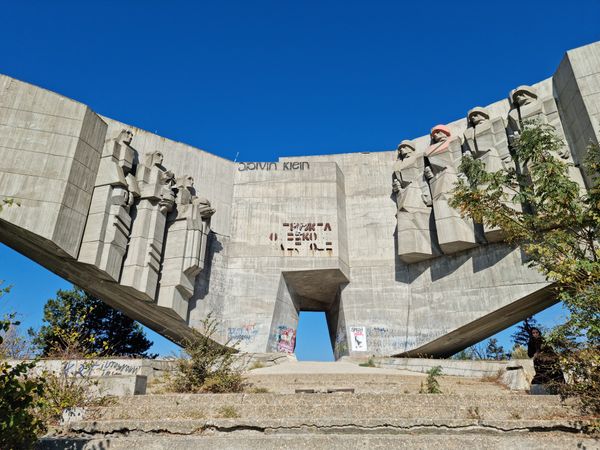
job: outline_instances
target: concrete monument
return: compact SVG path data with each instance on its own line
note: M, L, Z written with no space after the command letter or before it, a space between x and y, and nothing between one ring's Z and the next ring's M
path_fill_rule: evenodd
M438 240L442 253L450 254L476 246L475 231L471 220L462 218L459 212L450 206L451 191L461 175L458 170L462 159L462 146L459 138L452 135L450 129L444 125L438 125L433 127L430 134L431 143L425 155L428 163L423 172L429 183L433 204Z
M486 171L493 172L514 168L514 164L509 149L506 131L506 121L501 117L490 118L488 109L477 107L470 110L467 115L468 127L464 134L465 142L469 156L480 160L484 165ZM503 237L500 229L484 224L484 234L487 242L499 242ZM505 191L506 205L515 208L521 207L513 201L515 192Z
M398 254L401 260L407 263L411 263L426 260L439 255L435 225L432 208L433 204L427 182L424 177L424 157L422 152L416 152L415 143L404 139L398 146L398 159L394 165L393 180L393 191L396 195L397 211L397 236Z
M292 353L296 346L299 311L325 311L335 357L354 355L451 355L557 302L547 281L535 270L527 267L519 249L504 244L496 230L484 229L487 239L476 239L474 226L447 205L454 182L463 175L458 170L462 157L480 158L488 171L512 164L509 139L517 138L525 119L537 118L556 127L566 144L559 154L572 164L572 177L583 182L579 168L590 140L598 142L600 127L600 42L569 51L552 77L530 86L518 88L511 97L471 111L468 117L434 128L431 134L402 142L397 151L366 152L285 158L270 162L234 162L95 113L87 105L0 74L0 198L14 198L21 205L7 208L0 213L0 241L4 243L174 341L183 341L211 313L220 323L216 341L239 340L241 351Z

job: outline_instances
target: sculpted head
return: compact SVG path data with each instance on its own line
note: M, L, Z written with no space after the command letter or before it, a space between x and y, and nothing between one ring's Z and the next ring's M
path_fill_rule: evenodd
M538 97L536 90L532 86L522 85L511 91L510 96L512 102L514 106L523 106L531 103L535 101Z
M192 176L186 175L178 180L177 186L180 188L193 188L194 184L194 180Z
M472 126L476 126L485 121L490 119L490 115L487 109L480 107L476 107L471 109L468 113L467 118L468 121Z
M122 129L117 138L117 142L128 145L130 145L132 141L133 137L133 133L130 130Z
M443 125L435 125L431 130L430 135L432 142L437 143L446 141L451 135L451 131L447 126Z
M409 140L404 140L398 145L397 149L398 155L397 153L398 159L402 160L406 158L416 151L414 142Z
M158 166L162 165L163 161L164 158L162 153L158 151L154 151L156 152L148 153L145 156L145 164L143 164L147 167Z

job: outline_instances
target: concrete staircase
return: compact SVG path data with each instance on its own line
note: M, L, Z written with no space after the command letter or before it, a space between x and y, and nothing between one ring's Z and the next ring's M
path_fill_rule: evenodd
M536 449L600 448L599 440L581 432L594 423L592 418L579 417L575 407L563 404L557 396L534 396L509 391L493 382L455 377L442 377L440 383L444 394L419 394L418 389L425 376L378 369L354 367L351 372L311 373L299 367L281 367L252 370L247 377L254 385L270 391L266 393L221 394L162 394L122 397L110 406L87 410L82 417L74 419L42 441L40 447L46 449L216 449L317 449L322 448L347 450L357 448L464 449L468 448L503 449L527 448ZM354 388L355 392L322 393L330 389ZM292 393L297 389L314 389L317 393Z

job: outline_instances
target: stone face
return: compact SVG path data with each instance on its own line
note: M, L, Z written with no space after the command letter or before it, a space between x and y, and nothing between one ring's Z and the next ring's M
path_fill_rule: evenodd
M392 151L283 158L275 162L233 162L97 114L83 104L5 76L0 76L0 198L13 198L21 204L0 212L0 240L63 277L87 289L115 307L171 339L182 341L210 314L221 323L215 340L224 343L238 340L242 351L294 353L300 311L325 311L335 356L450 355L556 302L542 275L526 266L521 251L503 244L500 232L465 220L448 204L454 183L463 176L458 169L463 157L479 158L490 171L512 164L509 149L524 120L535 119L553 125L567 142L558 155L573 164L572 177L584 185L579 168L589 139L597 141L600 110L600 42L568 52L553 78L516 89L511 97L469 112L467 117L435 128L429 135L402 142L397 153Z

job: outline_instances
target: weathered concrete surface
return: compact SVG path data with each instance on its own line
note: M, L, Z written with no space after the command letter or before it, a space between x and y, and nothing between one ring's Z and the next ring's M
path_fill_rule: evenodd
M95 439L88 438L44 440L40 448L47 449L99 450L108 448L116 450L129 450L133 448L141 448L151 450L160 450L167 448L174 450L209 449L226 449L237 450L242 449L289 449L324 448L336 450L346 450L350 448L388 449L393 448L422 449L502 449L506 450L521 449L543 450L550 449L563 450L569 448L580 448L593 449L598 448L598 442L592 438L578 435L572 436L557 432L521 433L521 435L492 435L473 432L463 435L456 435L439 433L400 435L384 434L370 435L342 434L332 433L324 435L301 435L295 434L257 435L252 432L241 432L234 436L226 435L204 436L182 436L172 435L147 437L143 436L126 438L114 437Z
M98 358L96 359L74 359L70 360L54 359L44 359L37 361L31 373L38 374L45 372L49 372L57 375L75 377L92 377L96 378L116 376L144 376L150 381L156 378L160 378L172 370L174 364L172 360L125 358ZM14 365L24 360L7 360L7 364Z
M457 163L476 140L496 155L489 161L503 165L507 144L496 127L507 125L507 140L520 128L519 117L534 116L556 126L568 143L562 157L579 165L584 157L587 140L598 140L598 87L600 83L600 42L568 52L554 76L528 88L531 95L519 104L514 96L486 106L483 123L461 119L437 128L439 134L411 139L415 156L424 160L413 166L424 173L409 173L405 181L394 151L285 158L269 163L236 163L96 114L80 103L2 75L0 80L0 198L15 198L22 205L4 209L0 217L0 240L65 278L93 292L114 307L173 340L182 341L211 313L220 323L216 341L238 340L242 351L294 353L299 311L326 311L332 347L337 358L345 355L362 356L419 355L448 356L556 302L544 278L527 266L520 251L502 244L496 232L468 224L459 232L448 223L463 223L447 205L448 180L458 178ZM402 239L423 235L427 245L406 246ZM416 225L406 216L416 204L420 219ZM413 182L410 208L402 191ZM437 241L443 254L426 248ZM485 130L495 126L493 136ZM427 216L431 223L427 237Z
M91 409L42 441L41 448L71 448L66 445L77 445L81 448L94 448L103 444L110 448L134 448L138 445L153 445L151 441L175 448L206 448L210 445L220 448L297 448L329 446L341 441L349 449L361 444L376 445L385 444L393 448L408 446L414 448L457 448L459 444L483 448L597 448L598 441L580 433L593 422L588 419L579 417L572 407L562 404L556 396L533 397L505 392L494 394L481 392L477 395L385 394L226 394L138 396L120 400L112 406Z
M142 375L111 375L113 376L90 377L89 379L92 384L91 392L94 392L102 396L123 396L142 395L146 394L147 384L147 377Z
M442 368L442 372L446 375L477 378L493 376L510 367L517 366L522 367L527 374L534 375L533 361L529 359L525 360L505 360L501 361L479 360L465 360L443 359L421 358L374 358L374 362L377 367L413 372L426 373L432 368L438 366ZM360 361L355 359L347 359L350 361Z

